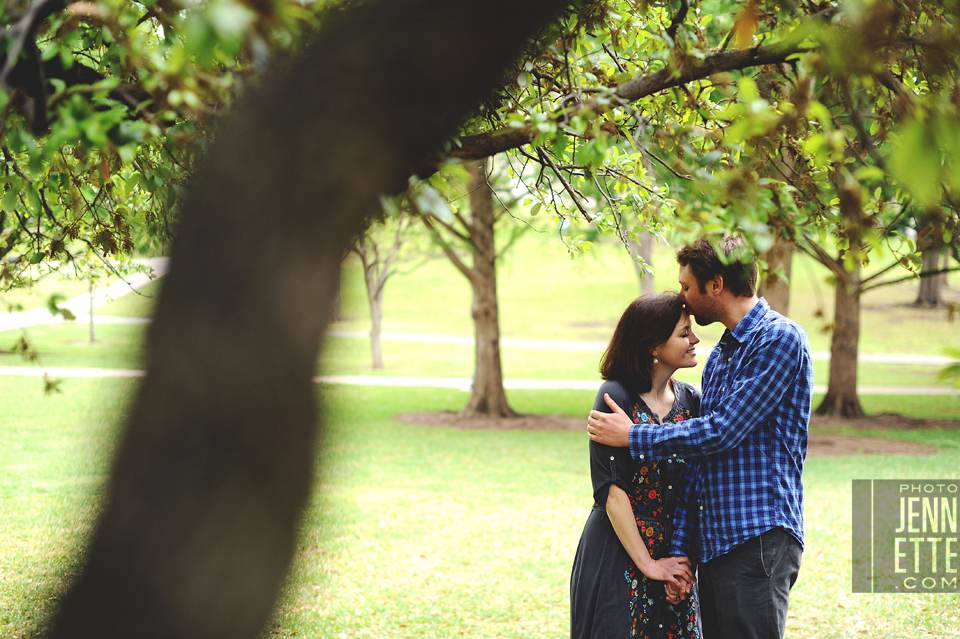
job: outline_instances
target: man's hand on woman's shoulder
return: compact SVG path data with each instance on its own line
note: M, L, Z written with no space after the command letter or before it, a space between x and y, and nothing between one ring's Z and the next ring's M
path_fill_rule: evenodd
M633 425L632 421L614 400L608 394L604 394L604 400L613 412L608 413L592 410L588 418L588 435L592 440L602 444L614 447L628 447L630 430Z

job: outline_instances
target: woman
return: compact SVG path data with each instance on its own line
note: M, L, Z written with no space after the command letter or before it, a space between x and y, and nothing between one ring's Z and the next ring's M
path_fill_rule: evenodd
M699 637L699 614L689 559L667 557L677 502L688 464L681 459L635 462L626 448L609 447L590 441L591 469L595 503L584 528L571 575L571 639L644 637ZM662 294L639 297L623 313L601 362L601 375L605 381L598 393L594 409L610 413L603 394L607 394L638 423L678 422L698 414L700 395L692 386L671 379L677 369L697 365L694 347L699 341L691 326L690 318L676 294ZM667 603L664 582L691 594L677 604Z

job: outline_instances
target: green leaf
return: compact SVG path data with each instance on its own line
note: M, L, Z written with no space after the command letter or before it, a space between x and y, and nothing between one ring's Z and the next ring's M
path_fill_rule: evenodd
M210 23L219 35L224 39L239 38L257 17L255 12L241 4L227 0L211 3L206 13Z
M889 166L894 177L909 190L916 200L925 206L933 206L939 201L941 168L937 142L935 135L928 123L912 118L902 127L899 138L899 144L891 155Z
M865 182L875 180L882 180L885 176L884 172L880 167L874 166L866 166L857 170L854 175L858 182Z
M447 200L442 197L437 190L428 184L422 184L416 195L417 205L424 213L428 213L446 223L453 222L453 213Z
M15 212L18 202L18 193L11 187L4 195L2 202L2 207L4 211L11 214Z

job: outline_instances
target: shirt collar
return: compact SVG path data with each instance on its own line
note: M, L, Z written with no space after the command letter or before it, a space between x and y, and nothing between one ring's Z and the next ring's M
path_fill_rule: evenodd
M760 327L763 319L769 310L769 306L765 299L761 297L758 302L738 323L733 330L725 329L723 334L718 343L723 348L730 346L742 344L749 335Z
M762 320L766 315L770 309L768 304L765 299L761 297L756 305L740 320L731 333L732 337L739 343L743 343L747 336L756 330L761 327Z

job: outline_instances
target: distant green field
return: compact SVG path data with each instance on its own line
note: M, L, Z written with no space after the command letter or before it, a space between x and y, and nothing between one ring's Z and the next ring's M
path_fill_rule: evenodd
M606 342L622 310L639 291L639 283L626 254L619 244L601 244L585 258L571 259L555 236L530 232L501 259L498 275L501 325L504 337ZM464 277L445 259L436 259L411 274L396 276L386 287L384 330L472 336L470 289ZM960 348L960 320L950 324L946 311L914 308L917 282L905 282L864 294L860 352L941 355L945 346ZM97 325L98 344L88 344L86 325L32 327L27 334L36 342L46 366L140 367L144 326ZM394 375L471 377L474 371L472 346L385 340L385 369L375 374ZM813 350L828 352L833 300L825 269L799 254L795 259L791 315L806 327ZM503 347L504 376L521 379L598 379L598 364L602 348L588 352ZM329 374L371 374L368 339L329 337L317 371ZM938 366L863 363L859 369L860 386L937 386ZM343 273L342 320L330 328L369 332L369 316L358 260L348 257ZM143 289L144 296L126 295L99 309L97 316L150 317L162 280ZM658 289L677 289L673 249L660 245L655 253ZM707 345L717 340L721 332L717 325L696 329ZM815 363L815 382L827 383L829 367L822 361ZM20 333L0 333L0 350L7 350ZM953 273L949 295L960 299L960 274ZM699 368L678 372L680 380L699 381ZM0 354L0 365L28 365L18 357Z

